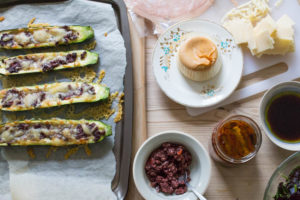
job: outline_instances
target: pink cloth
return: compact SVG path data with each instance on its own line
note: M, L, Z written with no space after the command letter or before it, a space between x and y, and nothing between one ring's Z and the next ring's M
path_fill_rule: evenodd
M154 22L160 22L172 20L173 22L182 18L189 18L201 15L207 9L213 4L214 0L125 0L126 4L127 4L128 8L137 14Z

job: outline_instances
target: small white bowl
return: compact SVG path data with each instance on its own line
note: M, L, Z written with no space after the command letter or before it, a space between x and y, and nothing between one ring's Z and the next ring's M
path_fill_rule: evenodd
M266 120L266 108L271 99L276 95L283 92L289 91L296 92L300 94L300 82L292 81L288 82L283 82L278 84L274 86L266 92L262 98L260 105L260 119L263 129L265 133L273 143L282 148L287 150L294 151L300 151L300 142L294 143L284 142L286 141L281 140L274 136L274 135L267 125Z
M148 158L152 151L159 147L162 143L166 142L177 143L181 144L187 148L192 155L191 173L190 175L191 179L190 184L196 188L199 193L204 194L205 190L206 190L210 180L211 174L211 163L209 155L205 149L196 139L189 135L185 133L177 131L166 131L158 134L147 139L144 143L139 149L135 157L133 165L133 176L135 184L140 194L147 200L170 200L168 199L177 200L196 200L197 198L192 192L188 191L181 195L166 195L162 192L158 193L155 189L151 187L150 182L147 177L145 171L145 165Z

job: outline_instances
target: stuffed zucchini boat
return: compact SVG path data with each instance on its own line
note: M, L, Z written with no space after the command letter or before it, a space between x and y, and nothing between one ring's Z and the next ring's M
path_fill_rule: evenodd
M0 109L8 111L14 111L31 110L37 108L45 108L63 105L75 103L88 102L94 102L106 99L109 97L109 88L105 87L100 84L94 83L72 82L62 82L58 83L48 84L25 87L18 87L0 90Z
M31 120L10 122L0 125L0 146L15 145L46 145L59 146L85 144L99 142L108 136L112 134L111 126L110 126L99 121L89 120L69 120L54 118L55 119L43 120Z
M31 73L41 72L45 72L53 70L58 70L68 68L83 67L89 65L98 63L98 57L99 57L97 53L93 53L85 50L74 50L76 51L61 52L57 52L41 53L22 55L6 58L0 61L0 74L7 75L11 75Z
M29 49L43 47L51 47L59 45L63 45L76 43L80 43L94 37L94 33L93 29L89 26L47 26L49 27L27 28L23 28L7 30L0 31L0 48L9 49Z

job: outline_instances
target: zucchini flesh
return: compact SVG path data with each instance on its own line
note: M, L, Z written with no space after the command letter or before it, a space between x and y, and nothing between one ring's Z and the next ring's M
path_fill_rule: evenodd
M31 120L10 122L0 125L0 146L15 145L45 145L60 146L80 144L85 144L99 142L108 136L112 135L111 126L99 121L89 120L69 120L54 118L55 119L43 120Z
M77 51L59 52L40 53L32 54L22 55L6 58L0 61L0 74L7 75L11 75L31 73L41 72L45 72L53 70L58 70L68 68L83 67L89 65L98 63L98 57L99 57L97 53L93 53L85 50L75 50Z
M48 27L29 28L25 28L6 30L0 31L0 48L9 49L29 49L43 47L51 47L59 45L63 45L76 43L80 43L94 37L94 33L93 29L89 26L46 26Z
M94 102L107 99L109 96L109 88L105 87L100 84L94 83L72 82L62 82L58 83L48 84L25 87L18 87L0 90L0 109L8 111L14 111L31 110L37 108L44 108L57 106L75 103L90 102Z

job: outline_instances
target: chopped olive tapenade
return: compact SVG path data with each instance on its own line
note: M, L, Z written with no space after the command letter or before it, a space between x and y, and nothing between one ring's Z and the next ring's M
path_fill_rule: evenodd
M96 64L98 61L98 54L94 53L84 50L75 50L77 51L61 52L57 52L41 53L22 55L3 59L0 63L0 74L9 75L21 74L39 72L46 72L48 71L69 68L81 67L86 66L92 64Z
M37 108L41 108L57 106L68 104L84 102L93 102L106 99L109 97L109 88L105 87L100 84L93 83L73 82L60 82L62 83L57 83L40 85L28 87L19 87L7 89L0 90L0 109L10 111L31 110Z
M31 120L11 122L0 125L0 146L7 145L45 145L62 146L67 145L82 144L93 143L98 142L102 140L107 136L111 135L111 127L99 121L87 120L73 120L53 119L48 120Z
M21 28L17 29L7 30L0 31L0 48L9 49L27 49L43 47L50 47L59 45L63 45L82 42L93 37L94 35L93 29L89 26L47 26L49 27L27 28Z

